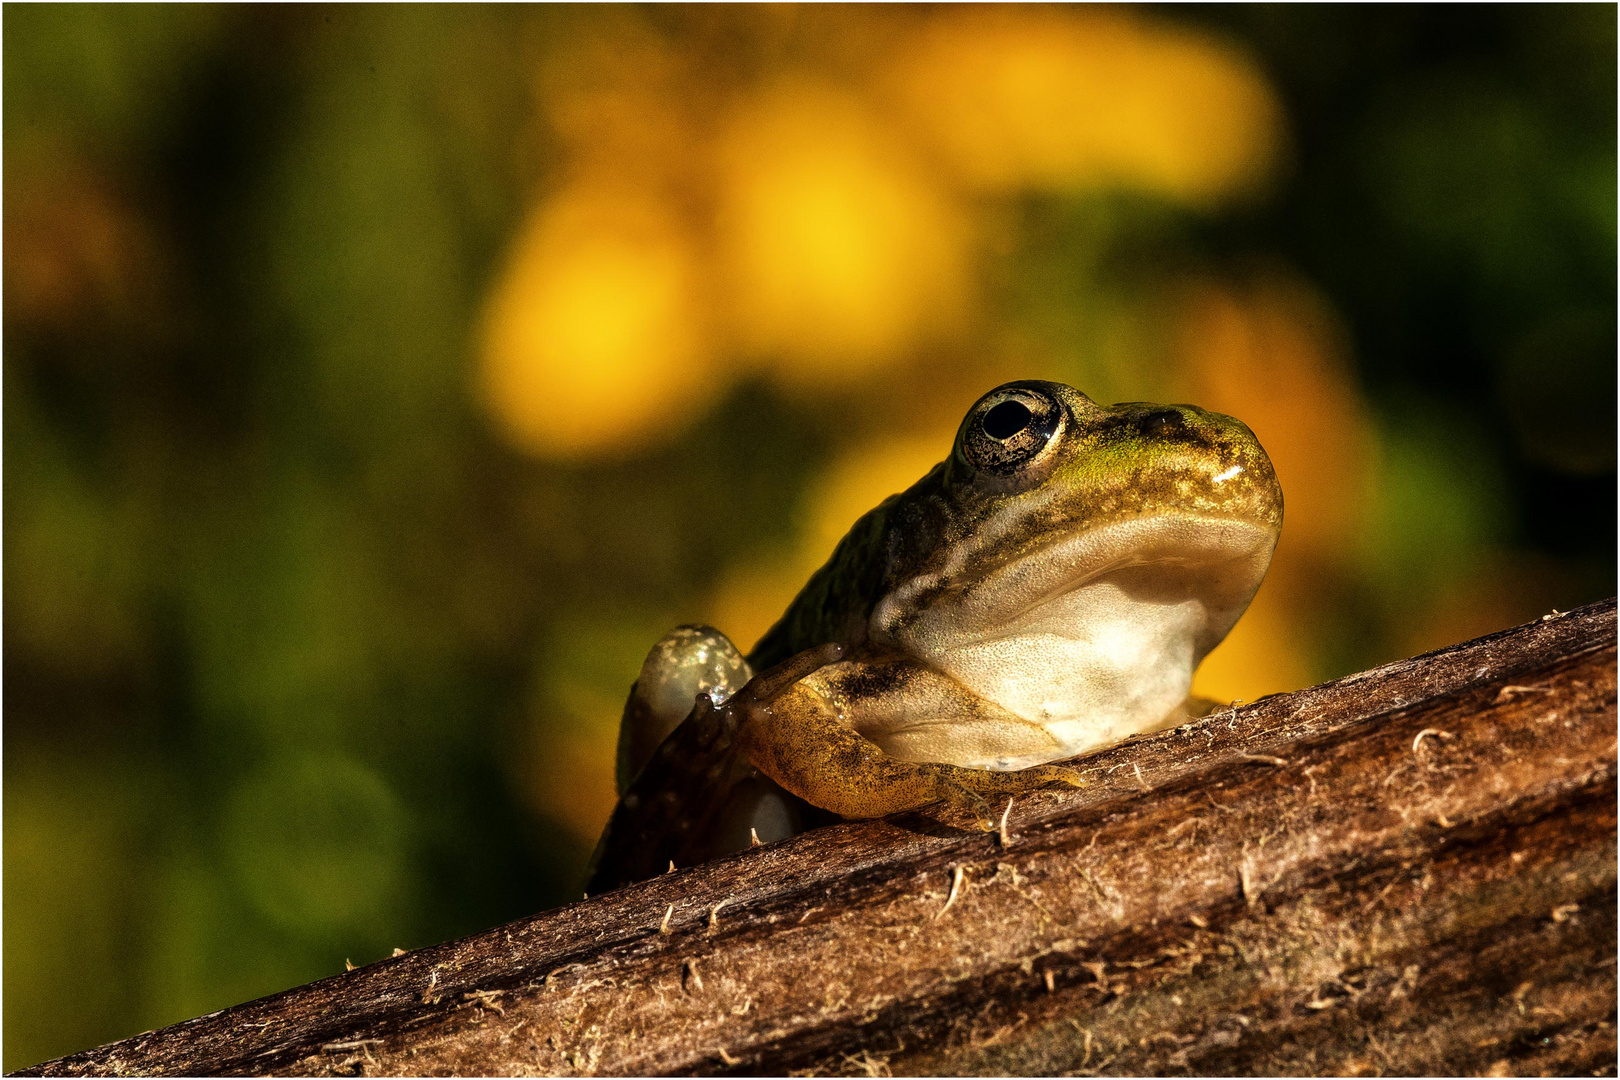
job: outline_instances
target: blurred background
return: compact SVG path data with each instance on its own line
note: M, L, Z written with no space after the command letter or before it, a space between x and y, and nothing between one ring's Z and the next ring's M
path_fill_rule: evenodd
M617 714L647 646L678 621L709 621L751 645L858 515L941 459L968 404L1007 378L1058 378L1102 400L1191 401L1247 420L1275 459L1288 507L1274 569L1249 614L1199 674L1198 693L1246 701L1492 631L1616 591L1616 12L1614 6L1118 8L23 6L4 10L4 1062L10 1070L578 899L586 856L610 809Z

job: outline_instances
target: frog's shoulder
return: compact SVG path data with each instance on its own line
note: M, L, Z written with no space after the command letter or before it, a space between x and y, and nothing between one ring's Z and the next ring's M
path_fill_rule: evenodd
M929 546L943 485L946 463L940 463L913 486L889 497L859 518L837 545L827 562L812 575L782 616L758 642L747 659L759 671L804 650L826 643L858 644L873 607L892 582L897 567L911 560L915 548Z

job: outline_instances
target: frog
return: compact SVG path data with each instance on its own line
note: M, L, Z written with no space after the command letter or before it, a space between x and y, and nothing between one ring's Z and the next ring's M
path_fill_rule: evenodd
M1046 787L1081 786L1073 760L1206 712L1215 704L1190 696L1194 672L1247 609L1270 565L1282 525L1282 492L1269 456L1243 421L1192 405L1127 402L1104 406L1065 383L1023 379L982 395L964 415L948 455L917 482L860 517L775 623L745 656L719 629L681 626L653 647L631 689L621 722L617 777L620 798L593 856L588 893L603 890L835 821L933 811L965 817L974 829L994 829L994 802Z

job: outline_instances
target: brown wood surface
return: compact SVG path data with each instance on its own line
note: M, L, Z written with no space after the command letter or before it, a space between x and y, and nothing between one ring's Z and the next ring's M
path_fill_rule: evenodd
M855 1073L1615 1074L1616 1064L1616 611L1610 600L1439 652L1233 709L1083 760L1091 787L1018 799L1003 838L960 830L925 816L837 825L36 1067L34 1074L172 1073L431 1074Z

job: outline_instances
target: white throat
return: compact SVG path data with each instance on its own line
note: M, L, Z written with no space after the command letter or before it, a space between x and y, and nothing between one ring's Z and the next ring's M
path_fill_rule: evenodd
M909 618L901 617L914 602L947 582L932 574L908 582L878 605L871 622L872 639L894 645L948 674L968 688L1050 731L1061 746L1042 760L1055 760L1104 747L1161 724L1187 697L1196 667L1230 629L1256 592L1270 559L1276 534L1242 521L1162 516L1118 522L1066 538L997 569L964 588L942 590ZM1038 760L956 762L960 765L1022 769Z

